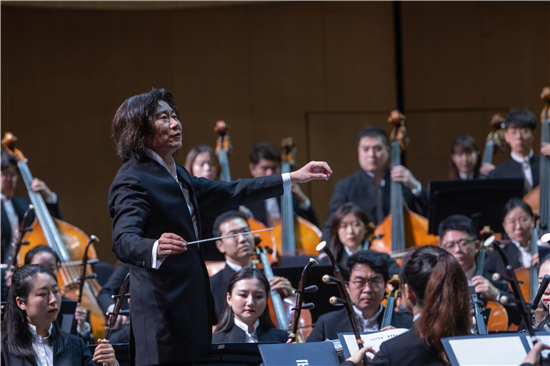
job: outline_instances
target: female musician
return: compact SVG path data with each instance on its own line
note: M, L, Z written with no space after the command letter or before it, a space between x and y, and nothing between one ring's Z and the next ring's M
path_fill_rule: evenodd
M473 137L466 135L460 135L454 141L451 150L449 169L449 179L454 180L470 180L479 178L480 174L481 161L480 152L476 142Z
M219 180L220 167L213 150L210 146L204 145L199 145L192 148L187 155L185 162L185 167L191 175L198 177L203 177L212 180Z
M414 314L415 323L410 331L385 342L381 346L380 350L369 365L397 365L401 366L414 365L428 366L433 365L447 365L449 361L441 342L441 337L450 337L471 335L471 320L468 287L466 277L459 263L453 256L443 249L435 246L423 246L411 253L404 259L400 278L403 284L401 288L405 304Z
M330 237L330 248L336 259L339 264L343 264L349 256L361 250L368 250L369 246L368 237L368 227L369 221L367 216L363 210L357 205L351 202L348 202L339 207L335 214L331 224ZM388 254L382 253L388 263L390 277L399 273L399 266ZM330 265L330 260L323 251L319 256L319 260L321 264Z
M529 205L519 198L512 198L505 206L503 210L503 227L510 241L502 246L514 270L521 267L530 269L531 265L538 262L538 253L531 258L529 247L534 220L533 213ZM505 268L501 258L496 252L492 252L488 257L486 261L486 269L492 273L497 272L505 276Z
M267 341L285 343L288 338L288 333L275 327L270 317L267 301L270 291L270 284L261 270L245 267L235 273L230 280L227 290L227 300L216 330L212 339L213 343L233 343L240 342L255 343Z
M82 340L77 337L61 331L56 321L61 303L61 297L55 275L51 271L40 265L24 265L14 271L6 305L7 311L6 318L2 323L2 365L24 366L39 365L82 365L95 366L95 362L103 363L109 366L117 365L114 350L110 344L102 343L96 349L93 356Z
M37 264L45 267L57 276L58 271L61 266L61 260L55 251L50 247L46 245L39 245L28 251L24 259L24 264ZM87 310L78 304L75 314L75 319L77 322L77 331L79 336L87 343L93 343L93 337L90 324L86 321L87 315ZM68 300L64 296L62 300Z

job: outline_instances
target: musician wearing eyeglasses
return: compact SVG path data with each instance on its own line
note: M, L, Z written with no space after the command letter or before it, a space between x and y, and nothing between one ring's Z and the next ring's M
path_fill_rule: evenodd
M381 303L384 297L388 280L388 263L382 254L374 251L361 251L349 257L345 264L346 270L343 272L349 281L346 285L346 289L352 302L357 326L360 332L372 332L394 328L410 328L413 323L412 315L407 312L393 312L391 327L380 329L385 309ZM325 314L318 318L316 325L306 342L320 342L329 339L338 339L337 333L353 332L346 309L342 309Z
M480 294L482 298L499 302L501 296L506 296L512 300L514 297L506 282L497 282L492 280L492 276L493 272L483 269L483 275L475 275L479 272L476 264L477 254L480 247L480 242L477 238L476 230L473 221L468 217L461 215L453 215L448 217L440 223L439 227L440 247L446 250L454 256L458 261L467 277L469 286L473 286L476 293ZM504 305L508 313L509 321L519 324L520 320L519 310L515 304Z

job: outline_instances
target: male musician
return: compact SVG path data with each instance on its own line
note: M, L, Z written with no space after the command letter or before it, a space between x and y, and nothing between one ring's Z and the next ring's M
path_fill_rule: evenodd
M224 238L216 241L216 245L219 251L224 254L226 262L224 269L219 272L210 279L210 288L213 296L215 316L215 324L220 317L226 302L228 285L233 274L242 268L252 266L251 256L255 253L255 244L253 234L243 234L232 237ZM217 218L214 224L214 237L224 236L242 233L250 231L246 216L242 213L237 211L228 211ZM278 290L283 298L292 295L293 289L289 280L283 277L274 276L270 281L271 290Z
M482 298L499 302L501 296L506 296L512 300L514 297L506 282L497 282L492 280L492 274L484 269L482 276L476 275L477 270L476 263L477 252L480 246L480 242L477 238L476 230L473 221L469 218L463 215L453 215L448 217L440 223L439 228L440 246L455 257L464 271L468 280L469 285L475 287L475 292L482 295ZM510 302L509 305L505 305L509 317L509 321L519 324L519 311L516 305Z
M254 178L268 176L281 173L281 154L278 148L270 142L260 142L254 145L249 155L249 171ZM251 211L253 218L270 227L276 224L281 218L281 202L280 198L270 198L270 199L245 205ZM293 197L293 207L296 214L307 220L317 227L319 226L319 221L309 199L301 189L298 184L293 184L291 189Z
M314 179L328 179L332 172L325 162L312 162L292 173L254 179L243 179L231 182L219 182L193 177L181 166L174 162L173 156L182 146L182 126L177 108L169 91L154 88L150 92L128 98L119 108L113 120L112 129L118 153L123 163L112 184L109 193L109 209L113 222L113 249L119 260L130 264L130 290L131 358L136 365L192 365L196 360L207 357L211 340L211 307L208 275L198 245L186 243L200 239L201 228L200 211L219 212L227 208L288 193L292 183L304 183Z
M345 266L347 270L343 272L346 281L350 281L346 285L346 289L353 304L356 323L360 332L372 332L394 328L410 328L413 323L412 315L407 312L393 312L391 326L380 329L383 317L386 310L381 304L385 294L388 280L388 263L382 254L371 250L358 252L347 258ZM313 330L306 342L319 342L329 339L337 339L337 333L353 332L348 315L345 309L341 309L323 315L319 317Z
M489 174L489 178L524 178L525 188L525 193L530 191L539 184L539 171L540 157L533 154L533 144L534 132L537 122L537 118L532 112L524 108L522 109L513 109L508 112L505 117L505 129L504 137L511 149L511 158L507 161L497 166ZM541 147L541 153L550 157L550 145L546 144Z
M420 183L407 168L401 165L394 167L391 171L386 167L390 156L390 144L388 135L384 130L378 127L367 126L359 132L357 140L358 146L358 161L361 169L336 183L330 205L328 218L323 229L323 240L329 240L331 223L335 212L341 205L347 202L352 202L360 206L372 222L376 225L380 224L388 214L390 209L390 180L403 183L403 196L409 207L414 211L424 215L427 211L428 198Z

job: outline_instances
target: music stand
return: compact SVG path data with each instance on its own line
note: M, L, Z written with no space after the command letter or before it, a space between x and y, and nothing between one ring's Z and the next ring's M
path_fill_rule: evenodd
M523 198L524 182L522 178L512 179L493 179L462 181L434 181L429 183L429 209L428 213L429 225L429 233L437 235L440 222L451 215L461 214L471 218L478 232L488 224L494 232L504 232L502 225L502 209L511 198Z

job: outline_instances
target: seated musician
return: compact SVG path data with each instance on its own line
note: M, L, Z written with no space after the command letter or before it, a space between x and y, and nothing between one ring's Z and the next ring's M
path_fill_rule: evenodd
M480 176L481 160L480 151L474 138L468 135L459 135L453 142L450 155L449 168L449 180L467 180L478 179Z
M489 174L489 178L524 178L525 184L525 193L539 185L539 171L540 157L533 154L533 144L534 132L537 122L536 116L530 110L525 109L513 109L505 115L505 132L504 137L511 149L511 158L505 162L497 166ZM541 153L550 157L550 147L547 143L541 147Z
M270 291L270 285L262 270L245 267L233 274L227 287L226 300L222 313L212 339L212 343L243 343L276 342L285 343L288 339L288 332L276 328L272 322L267 304Z
M472 323L471 318L468 287L465 274L459 262L449 253L441 248L433 246L423 246L409 254L404 260L401 268L400 285L405 306L413 312L415 321L410 331L395 337L382 343L380 349L369 366L389 365L404 366L449 365L449 360L441 341L441 337L451 337L471 335Z
M38 245L25 254L24 264L37 264L45 267L57 276L58 271L61 266L61 260L55 251L47 245ZM87 312L85 308L77 304L75 315L75 319L77 322L77 334L88 344L93 344L94 340L90 323L87 322ZM72 301L64 297L63 296L62 301Z
M278 148L270 142L261 142L254 145L249 155L249 171L254 178L268 176L281 173L281 154ZM253 218L270 227L276 224L281 219L281 199L277 197L244 206L251 212ZM319 227L319 221L309 199L301 189L298 184L293 184L291 189L292 193L294 212L314 225Z
M29 366L33 365L78 365L95 366L96 362L110 366L117 365L114 349L110 344L100 342L95 351L93 356L81 338L61 331L56 321L61 304L61 298L56 277L51 271L40 265L33 264L20 267L14 271L6 305L7 313L5 319L2 323L2 364L9 365Z
M362 250L368 250L369 246L368 238L369 232L369 221L366 214L362 211L360 207L352 202L349 202L344 204L337 210L331 224L330 239L329 246L337 262L343 266L348 257ZM398 264L389 255L382 253L388 264L390 278L399 273L400 269ZM329 258L324 251L318 257L320 265L331 265Z
M467 278L469 286L474 286L476 293L489 300L498 301L502 295L512 299L514 298L513 294L510 289L507 282L496 282L491 279L493 273L483 269L483 276L476 276L477 269L476 264L477 252L481 243L477 238L476 230L473 221L468 217L461 215L453 215L448 217L440 223L439 228L440 246L454 256L461 266ZM510 321L519 324L520 320L519 310L515 304L505 305Z
M360 206L374 224L379 225L389 213L390 207L390 180L403 183L403 196L410 209L422 215L427 212L428 199L426 193L421 184L408 169L401 165L395 167L390 171L387 167L390 156L390 141L386 131L378 127L371 127L363 128L359 133L357 141L358 147L358 161L361 169L336 183L330 203L329 214L323 229L323 240L328 242L330 234L330 227L336 210L343 204L347 202L353 202Z
M219 180L220 167L214 152L210 146L206 145L197 145L188 152L185 162L185 167L191 175L198 177L203 177L212 180Z
M216 245L220 252L224 254L226 262L225 268L219 272L210 279L210 286L213 299L215 316L214 323L220 318L226 302L227 290L230 280L237 271L245 267L251 267L252 263L252 256L255 252L255 246L254 239L252 234L243 234L216 241ZM243 213L236 211L228 211L217 218L214 224L214 236L216 237L248 232L250 229L246 217ZM290 281L286 278L274 276L269 282L272 289L278 290L283 298L290 296L293 290Z
M534 222L533 213L529 205L519 198L512 198L505 206L503 210L503 227L510 241L509 242L503 241L504 245L502 247L508 258L509 262L513 269L524 268L529 268L539 262L538 254L531 256L530 251L531 235ZM485 268L491 273L499 272L503 277L505 274L505 267L501 257L494 250L487 258Z
M414 322L410 313L397 312L393 313L391 324L387 329L379 329L386 309L381 304L385 294L388 280L388 264L382 253L370 251L361 251L352 255L347 259L344 272L347 282L346 289L352 302L359 331L364 332L372 332L394 328L410 328ZM342 309L325 314L319 317L313 330L309 336L306 342L319 342L328 339L337 339L337 333L353 332L346 309Z
M120 287L122 286L125 279L130 270L130 264L119 262L118 266L103 286L97 297L97 301L103 312L105 314L113 312L115 305L115 299L111 296L118 295ZM130 323L127 315L119 315L115 321L115 327L111 334L110 342L113 344L120 343L130 343ZM126 305L127 301L125 300L122 305L122 309L127 309Z

